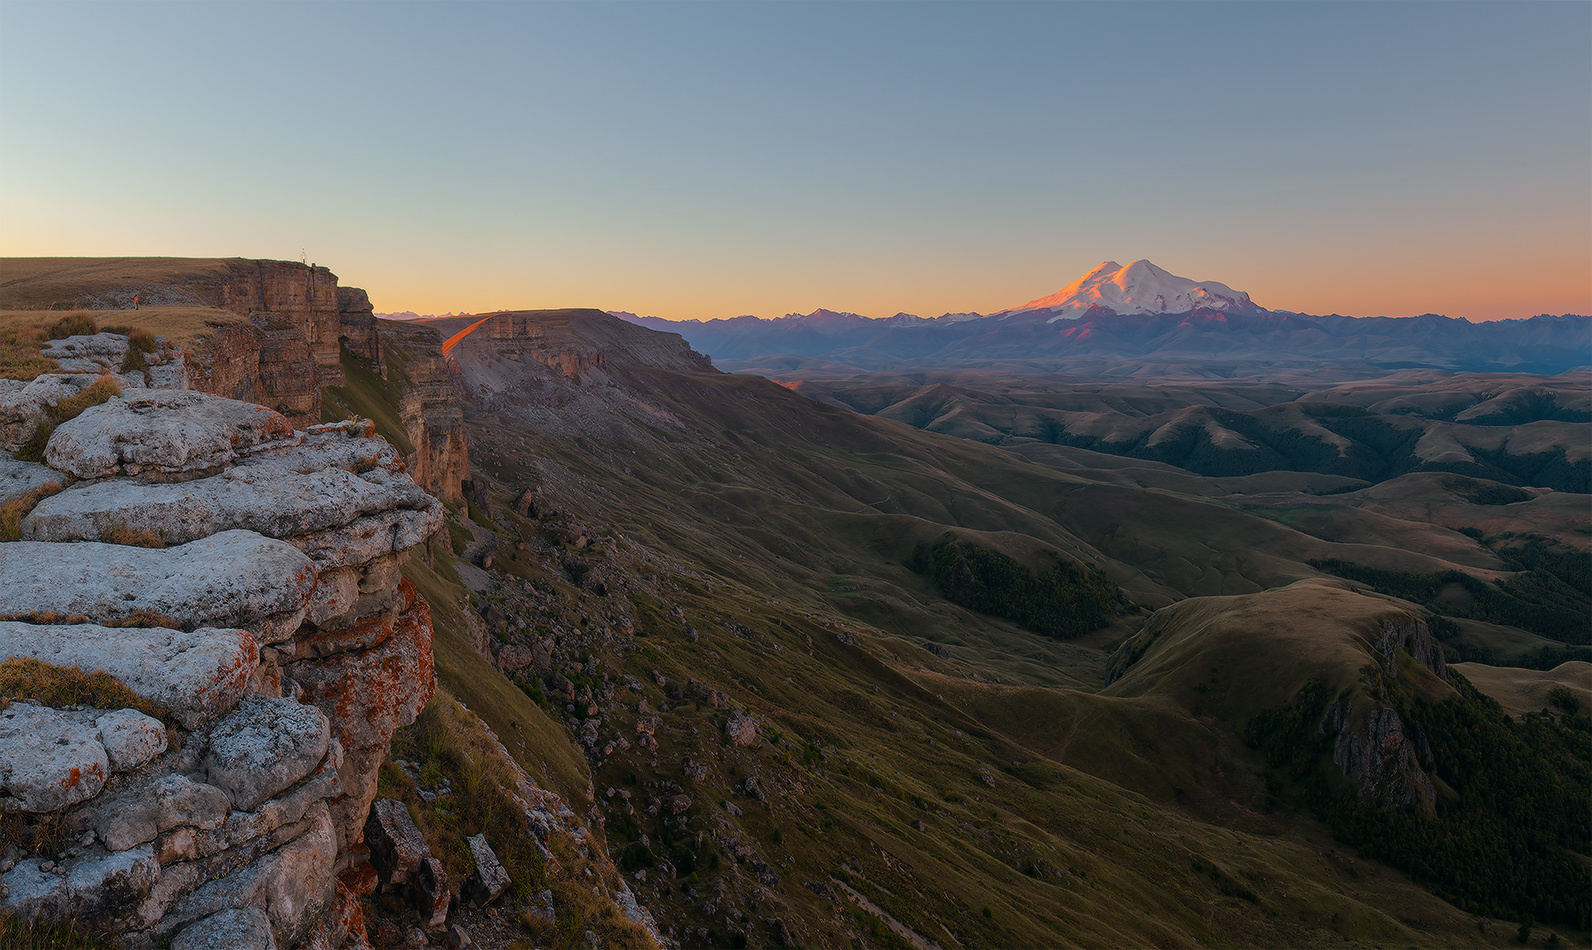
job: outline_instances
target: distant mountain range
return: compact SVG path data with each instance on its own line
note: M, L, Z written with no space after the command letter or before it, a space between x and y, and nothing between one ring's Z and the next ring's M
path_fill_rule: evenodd
M956 313L928 319L904 313L881 319L823 309L771 319L743 316L728 319L673 321L621 312L612 315L639 325L679 333L693 346L729 368L796 369L817 364L870 370L1018 364L1037 369L1058 369L1075 363L1130 362L1301 365L1308 363L1352 364L1368 369L1434 368L1474 371L1503 370L1556 373L1592 363L1592 317L1569 315L1475 323L1430 313L1410 318L1319 316L1263 308L1226 284L1179 277L1143 259L1124 266L1107 260L1056 293L994 314Z

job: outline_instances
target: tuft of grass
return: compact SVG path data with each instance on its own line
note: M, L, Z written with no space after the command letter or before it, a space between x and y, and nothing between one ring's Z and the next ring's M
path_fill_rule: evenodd
M77 335L93 335L99 332L98 324L92 314L86 311L77 311L67 314L46 327L44 331L48 340L62 339Z
M129 346L122 363L121 368L122 373L137 372L142 372L146 367L145 351L135 346Z
M43 499L61 491L63 487L59 482L50 482L32 492L11 499L0 505L0 541L16 541L21 539L20 522Z
M146 528L136 528L120 521L100 533L100 540L106 543L128 546L135 546L149 548L166 548L165 538Z
M74 921L49 922L38 920L28 920L9 914L0 914L0 945L11 950L108 950L117 946L116 941L110 936L79 925Z
M28 657L13 657L0 663L0 700L32 699L52 708L80 705L103 709L133 708L164 721L169 718L169 711L159 704L143 698L103 670L89 672L75 666L59 666Z

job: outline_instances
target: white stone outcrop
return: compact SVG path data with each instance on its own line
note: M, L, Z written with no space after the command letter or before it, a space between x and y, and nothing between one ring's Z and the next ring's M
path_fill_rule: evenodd
M160 617L188 630L202 625L248 629L260 643L275 643L291 635L302 622L306 603L317 583L313 562L293 546L252 532L234 529L171 548L155 549L91 542L72 544L22 542L0 546L0 575L7 579L0 591L0 618L26 619L64 614L121 622Z
M0 379L0 449L15 451L32 439L41 421L45 420L47 410L74 396L95 382L99 377L90 373L60 373L42 375L30 381Z
M125 335L104 332L91 335L77 335L47 342L41 351L43 357L55 360L62 371L84 373L113 372L120 370L130 347L129 339Z
M183 544L224 531L245 529L295 544L324 566L343 566L415 546L442 526L443 508L402 475L378 469L362 474L333 469L303 474L270 466L240 466L211 477L180 483L149 483L115 478L48 497L22 521L23 538L44 541L90 540L121 532L147 535L167 545ZM343 551L347 544L359 545L355 551Z
M215 469L274 443L291 442L296 437L292 425L279 413L258 405L190 391L156 391L133 392L94 406L56 428L49 440L45 457L50 466L81 478L99 478L119 474L182 477Z
M27 657L60 666L105 671L142 698L167 708L184 728L192 729L214 720L237 703L247 690L258 663L259 648L246 631L205 627L190 632L157 627L110 628L96 624L49 625L0 620L0 658Z
M23 698L0 710L0 797L5 805L56 821L71 843L63 854L14 856L0 868L0 912L63 919L112 932L127 948L365 946L359 890L362 835L392 732L413 720L435 689L429 610L400 572L403 556L442 525L442 506L414 485L396 452L361 421L295 432L272 410L196 393L134 390L56 427L40 467L0 455L0 499L25 498L24 540L0 544L0 661L20 657L109 675L167 718L166 723L133 709L49 708ZM57 375L31 384L0 383L0 444L26 442L46 409L91 383L94 376ZM119 361L127 352L96 342L58 348L68 360Z

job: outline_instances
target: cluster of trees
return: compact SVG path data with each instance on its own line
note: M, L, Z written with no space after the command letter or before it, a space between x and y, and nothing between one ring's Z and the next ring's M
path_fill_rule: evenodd
M1511 626L1566 644L1592 645L1592 553L1557 551L1540 538L1528 536L1523 544L1499 549L1499 556L1518 574L1492 584L1458 570L1429 573L1397 571L1369 567L1338 559L1310 560L1312 567L1364 584L1381 592L1423 605L1435 613ZM1471 597L1470 605L1458 606L1440 601L1439 596L1450 585L1458 585Z
M1585 929L1592 925L1592 869L1580 855L1592 854L1592 829L1587 802L1592 799L1592 720L1563 703L1564 715L1533 713L1514 721L1493 701L1455 675L1459 696L1436 704L1412 695L1389 694L1408 732L1425 735L1432 757L1421 765L1442 784L1435 817L1358 800L1330 759L1334 737L1319 728L1331 696L1319 681L1307 685L1289 708L1255 715L1244 732L1248 743L1262 752L1269 767L1268 782L1276 793L1292 792L1329 825L1337 838L1432 885L1435 892L1471 913L1559 922Z
M1445 478L1442 485L1446 490L1475 504L1487 506L1507 505L1529 500L1532 496L1521 488L1462 477Z
M1126 600L1121 590L1097 570L1087 570L1059 560L1046 570L1036 572L1011 557L947 535L930 545L919 545L907 562L909 568L926 577L942 596L967 609L1008 619L1027 629L1053 638L1069 639L1106 625Z

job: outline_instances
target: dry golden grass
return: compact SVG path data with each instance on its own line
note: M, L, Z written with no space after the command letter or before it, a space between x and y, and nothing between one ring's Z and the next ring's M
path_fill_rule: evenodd
M1463 675L1479 690L1497 701L1510 716L1518 716L1550 708L1552 704L1550 694L1557 688L1568 689L1579 701L1583 710L1592 708L1592 662L1569 661L1549 671L1542 671L1468 663L1454 664L1452 668Z
M51 707L81 705L104 709L134 708L157 718L166 718L168 710L143 698L102 670L87 672L75 666L63 667L26 657L14 657L0 663L0 697L7 700L32 699Z
M56 922L30 921L8 914L0 914L0 946L12 950L108 950L118 944L109 936L80 926L74 921Z
M189 306L156 306L137 310L89 311L95 319L118 332L130 331L129 335L141 331L151 336L164 336L180 347L207 333L216 325L244 322L244 318L230 311L207 307ZM48 311L30 310L0 310L0 334L8 329L23 330L48 328L60 315Z
M103 295L110 292L138 293L157 288L168 288L194 294L203 294L203 286L239 266L253 267L242 260L158 257L68 258L19 258L0 258L0 308L26 310L58 310L84 307L85 295Z
M20 522L41 500L62 490L63 486L57 482L51 482L32 492L12 499L0 505L0 541L20 541Z

